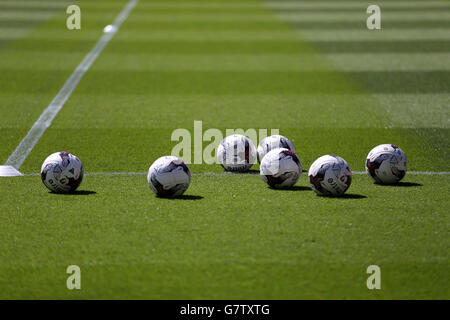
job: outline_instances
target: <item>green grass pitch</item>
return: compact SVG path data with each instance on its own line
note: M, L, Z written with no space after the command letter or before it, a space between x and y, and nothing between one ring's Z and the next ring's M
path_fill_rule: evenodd
M382 12L382 30L368 31L365 24L368 1L218 0L141 0L83 78L74 92L20 168L26 176L0 179L0 299L96 299L449 299L450 295L449 256L450 239L449 198L450 174L426 175L422 172L448 172L450 155L450 46L450 1L378 1ZM305 170L322 154L337 154L347 160L353 171L364 171L364 160L370 148L382 143L396 143L406 152L410 172L399 186L377 186L365 175L355 175L345 198L320 198L310 191L305 172L293 190L270 190L257 174L225 174L219 165L191 164L192 182L184 197L175 200L157 199L148 187L145 175L98 175L94 173L143 173L160 156L169 154L177 142L171 140L171 133L179 127L193 131L195 119L203 121L203 129L276 129L293 141ZM105 0L75 1L81 6L82 30L67 31L65 9L72 1L0 0L0 164L5 162L77 66L129 1L125 0ZM65 149L81 158L87 174L76 195L56 195L48 192L37 174L46 155ZM78 264L82 274L82 290L66 289L66 267ZM378 265L381 269L381 290L367 290L367 266Z

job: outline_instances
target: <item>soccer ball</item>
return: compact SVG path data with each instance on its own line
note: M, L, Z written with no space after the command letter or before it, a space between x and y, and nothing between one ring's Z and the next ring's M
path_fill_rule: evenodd
M164 156L157 159L149 168L147 178L149 186L156 195L160 197L174 197L181 196L188 188L190 183L191 173L187 165L180 159L174 156Z
M311 187L318 195L337 196L342 195L350 186L352 179L352 174L348 164L345 160L338 156L332 155L325 155L314 161L309 170L308 174Z
M217 157L218 161L226 171L244 172L250 169L251 166L255 163L256 159L256 149L252 141L248 138L242 135L237 134L226 137L222 141L218 146L217 153Z
M270 151L277 148L285 148L295 153L295 149L291 141L287 138L283 136L279 135L271 135L271 136L264 138L259 144L257 150L257 157L259 162L261 163L265 155Z
M52 154L46 158L41 167L41 179L46 187L53 192L58 193L67 193L75 191L82 182L84 174L84 170L81 162L78 157L68 152L58 152Z
M366 172L372 177L376 183L387 184L391 184L399 182L405 175L407 170L407 159L405 153L397 146L390 144L382 144L372 149L369 153L366 160Z
M298 180L302 171L300 159L298 157L294 152L286 148L277 148L267 153L262 160L260 168L260 174L263 180L271 187L279 189L292 187Z

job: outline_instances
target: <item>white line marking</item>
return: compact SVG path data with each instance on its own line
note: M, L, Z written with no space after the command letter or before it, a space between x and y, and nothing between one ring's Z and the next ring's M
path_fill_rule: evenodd
M130 0L126 6L117 17L112 26L116 27L102 35L102 36L93 48L85 57L68 79L55 97L49 105L44 111L14 151L9 157L5 164L6 165L19 169L27 157L51 123L67 101L83 76L88 70L103 50L109 41L111 40L136 4L139 0Z
M450 175L450 172L443 171L441 172L422 171L421 171L407 171L406 175L410 174L417 175ZM352 174L357 175L359 175L368 174L364 171L352 171Z
M143 175L147 175L147 172L89 172L84 174L87 176L128 176ZM416 171L407 172L407 175L450 175L450 172L438 172ZM227 175L239 175L243 173L221 172L199 172L197 173L192 173L192 175L204 175L208 176ZM352 174L355 175L365 175L367 172L359 171L353 171ZM39 176L39 173L26 173L25 176ZM247 173L242 174L259 174L259 171L252 171ZM303 174L307 174L304 171Z
M147 172L109 172L111 173L103 172L100 172L96 173L87 173L84 175L101 175L99 176L108 175L125 175L125 176L129 175L133 176L134 175L147 175Z
M0 177L9 177L18 176L22 176L23 174L21 173L13 167L11 166L4 166L0 165Z

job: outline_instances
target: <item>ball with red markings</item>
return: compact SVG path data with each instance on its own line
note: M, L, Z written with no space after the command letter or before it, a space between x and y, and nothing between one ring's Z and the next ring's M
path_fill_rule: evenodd
M236 134L225 137L219 145L217 149L217 158L218 162L226 171L243 172L248 171L251 167L256 161L256 147L250 139L243 135L237 134Z
M286 148L277 148L267 153L262 160L260 167L260 174L262 178L270 187L279 189L292 187L298 180L302 171L301 163L299 157L292 151Z
M398 146L391 144L384 144L377 146L370 151L366 159L366 171L371 178L377 183L384 184L393 184L398 182L405 176L407 169L407 159L405 154Z
M41 179L46 187L51 191L57 193L67 193L75 191L82 182L84 174L84 168L79 158L68 152L56 152L47 157L43 163L41 169Z
M189 187L191 177L191 173L188 167L180 158L173 156L164 156L157 159L149 168L147 178L149 186L154 193L160 197L174 197L181 196Z
M309 170L308 175L311 188L319 195L332 196L338 196L344 194L345 192L350 186L352 179L352 174L348 163L341 157L334 155L325 155L314 161Z
M272 150L279 148L285 148L295 153L295 148L291 141L287 138L285 136L279 135L272 135L263 139L259 144L257 148L257 157L259 162L261 163L265 155Z

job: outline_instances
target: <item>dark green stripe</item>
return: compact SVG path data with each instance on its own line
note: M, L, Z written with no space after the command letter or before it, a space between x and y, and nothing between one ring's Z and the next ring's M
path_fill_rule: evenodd
M380 93L450 93L450 71L399 71L343 72L339 73L319 71L303 72L244 72L222 71L218 72L160 71L96 71L94 66L80 84L78 90L83 93L91 93L94 86L98 94L108 94L113 87L115 93L138 94L174 94L178 93L189 94L303 94L319 93L348 94L365 92ZM9 92L28 92L27 86L23 85L25 79L16 77L17 70L2 70L3 79L9 79L0 82L0 86ZM26 80L35 84L34 89L43 91L54 88L43 83L41 79L59 79L62 73L53 71L34 73L34 80L28 75Z
M107 51L118 53L163 54L226 54L230 55L237 54L292 54L314 53L313 49L307 47L304 43L294 40L229 41L225 40L213 40L195 41L185 40L181 41L161 40L139 41L121 39L119 34L116 39L108 45ZM312 45L321 52L328 53L424 53L450 52L450 41L440 40L411 40L403 41L399 40L383 41L359 40L361 41L309 41L308 44ZM72 39L70 40L24 39L13 48L20 51L58 52L60 51L67 52L69 47L72 52L85 52L86 48L92 45L92 40L86 40ZM0 40L0 44L7 42L9 40Z

